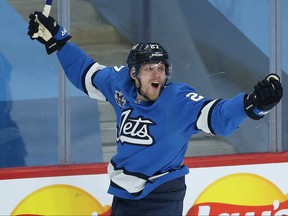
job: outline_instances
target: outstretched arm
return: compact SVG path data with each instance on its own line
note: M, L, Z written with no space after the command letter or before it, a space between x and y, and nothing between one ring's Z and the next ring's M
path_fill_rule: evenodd
M96 62L84 52L81 48L74 44L67 41L72 37L68 33L66 29L58 24L56 20L52 16L47 16L40 12L35 12L29 16L30 20L28 30L28 34L32 40L37 39L41 43L45 45L46 51L48 54L52 54L53 52L58 51L57 55L67 77L71 82L74 86L83 91L91 97L96 99L105 100L105 98L101 92L94 86L91 79L97 72L106 66L100 65Z
M254 91L250 94L244 94L242 93L228 100L221 100L207 101L202 108L196 124L198 129L201 129L202 131L216 135L226 136L234 132L244 120L247 116L255 120L258 120L264 117L264 115L268 114L270 110L278 104L282 97L283 91L280 80L278 76L274 74L271 74L254 86Z

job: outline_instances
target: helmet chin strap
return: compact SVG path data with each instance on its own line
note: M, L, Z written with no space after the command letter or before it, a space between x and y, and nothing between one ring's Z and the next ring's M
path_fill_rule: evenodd
M147 96L145 94L141 89L141 82L139 78L137 76L136 78L138 81L139 85L138 88L136 83L135 81L135 86L138 94L145 98L145 99L150 100L152 100Z

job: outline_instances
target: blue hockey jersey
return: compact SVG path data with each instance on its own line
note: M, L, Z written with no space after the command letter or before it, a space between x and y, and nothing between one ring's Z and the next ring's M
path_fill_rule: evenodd
M184 156L191 136L201 131L216 135L226 136L235 131L247 116L245 112L243 103L244 93L241 93L230 99L221 99L211 100L197 93L195 89L187 84L178 82L168 83L163 89L157 101L143 101L139 102L136 100L137 92L131 81L128 68L124 66L106 67L96 62L83 52L78 46L68 42L57 54L60 62L69 80L79 89L84 92L92 98L109 101L115 111L117 118L117 153L112 158L108 166L108 173L111 180L108 192L113 195L128 199L142 199L158 186L170 180L183 176L188 173L188 169L183 163Z

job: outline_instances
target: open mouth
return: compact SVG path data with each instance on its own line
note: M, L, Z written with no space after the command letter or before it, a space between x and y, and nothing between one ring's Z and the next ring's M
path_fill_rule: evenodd
M158 82L152 82L151 84L153 88L158 88L159 84Z

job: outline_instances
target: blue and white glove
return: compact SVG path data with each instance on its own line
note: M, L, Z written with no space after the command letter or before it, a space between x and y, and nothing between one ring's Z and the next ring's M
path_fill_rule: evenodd
M275 106L278 104L281 99L283 95L283 89L281 84L280 79L276 74L269 74L266 78L259 82L254 86L254 90L253 93L245 95L244 101L244 105L245 111L249 117L255 120L259 120L260 119L266 114Z
M40 12L35 12L34 14L30 14L29 17L30 21L29 22L28 30L28 34L32 40L36 39L40 42L45 45L46 50L48 54L50 54L57 50L60 50L71 37L68 33L66 29L58 24L56 20L50 16L47 17Z

